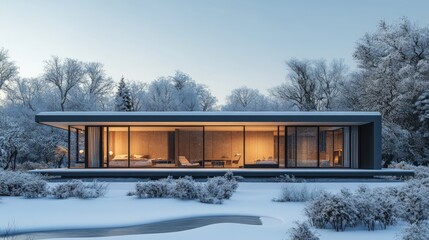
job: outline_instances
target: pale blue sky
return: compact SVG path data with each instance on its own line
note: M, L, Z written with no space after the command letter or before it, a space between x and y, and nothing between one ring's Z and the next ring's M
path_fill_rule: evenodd
M357 1L335 0L314 1L240 0L205 1L201 0L156 0L150 1L114 0L84 0L74 1L54 0L48 1L0 0L0 46L8 49L11 57L20 68L21 77L39 76L43 71L44 61L52 55L75 58L84 61L98 61L104 63L107 74L118 80L123 74L124 78L148 82L158 77L173 74L175 70L181 70L189 74L198 82L209 86L222 103L225 97L231 89L246 85L263 91L284 81L286 74L284 61L293 57L300 58L321 59L343 58L348 65L355 66L352 56L356 43L365 33L374 31L379 21L383 19L389 22L396 22L403 16L420 25L429 25L429 0L361 0Z

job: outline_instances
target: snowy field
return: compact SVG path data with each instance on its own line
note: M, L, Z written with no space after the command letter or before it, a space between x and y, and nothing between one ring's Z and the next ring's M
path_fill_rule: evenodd
M18 197L2 197L0 201L0 228L5 229L9 225L13 225L17 231L62 229L134 225L159 221L198 216L229 215L246 215L261 216L263 225L259 226L227 223L211 225L195 229L171 233L135 235L93 238L98 239L155 239L159 240L166 239L184 240L197 239L253 239L258 240L262 239L279 240L288 239L288 229L294 226L293 221L305 221L304 211L305 203L286 203L272 202L273 198L278 196L283 184L305 184L309 187L315 187L332 192L337 192L342 188L348 188L354 191L360 184L366 184L371 187L398 186L401 182L334 182L285 183L259 182L241 182L237 191L230 200L225 200L223 205L204 204L193 200L186 201L173 199L139 199L135 197L126 196L127 192L134 190L135 182L109 182L109 191L105 197L87 200L77 199L70 199L60 200L51 198L29 199ZM401 222L385 230L379 230L369 232L363 228L348 229L344 232L336 232L332 229L316 230L320 235L320 239L333 240L359 240L363 239L368 240L395 239L397 235L405 225ZM51 187L56 183L50 183Z

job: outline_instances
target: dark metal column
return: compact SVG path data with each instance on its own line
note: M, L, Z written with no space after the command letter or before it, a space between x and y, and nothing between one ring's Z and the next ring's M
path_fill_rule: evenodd
M71 166L71 129L69 124L68 126L68 168L72 167Z

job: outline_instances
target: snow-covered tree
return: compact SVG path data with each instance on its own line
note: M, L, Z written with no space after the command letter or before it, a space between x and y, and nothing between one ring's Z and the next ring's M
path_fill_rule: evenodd
M290 102L299 110L304 111L327 110L335 109L337 104L336 102L340 92L340 87L346 79L347 69L342 60L334 60L329 64L324 60L314 61L316 60L306 60L292 59L286 62L288 73L287 82L273 88L269 90L273 96L284 101Z
M269 99L265 96L258 91L260 90L249 88L245 86L232 90L230 95L228 95L226 99L226 104L222 108L223 111L267 111L271 110L271 103Z
M362 89L355 89L361 93L361 99L367 103L363 104L367 110L371 110L380 111L385 119L392 122L400 123L404 126L411 126L415 125L415 117L413 113L414 104L423 91L429 87L429 50L428 38L429 32L429 28L425 27L421 28L411 23L405 17L397 24L388 25L385 21L381 21L376 32L367 34L359 41L353 56L358 62L362 75L366 82Z
M151 82L148 88L147 99L147 111L176 111L177 107L177 97L176 93L177 91L175 87L168 78L162 77L152 82Z
M45 96L46 90L50 90L50 88L45 86L44 81L38 78L20 78L18 77L11 80L5 85L4 89L6 93L6 101L13 105L19 105L23 107L28 108L33 111L37 111L42 109L47 111L45 101Z
M161 77L149 84L147 89L146 98L145 109L149 111L204 111L213 110L217 100L211 93L208 88L204 85L196 83L189 75L180 71L177 71L173 76Z
M176 96L177 106L179 111L201 111L201 106L199 102L198 89L198 85L189 75L179 71L176 71L175 75L170 77L173 84L176 90Z
M203 85L199 85L197 90L198 98L200 105L200 110L203 111L213 111L217 102L217 98L214 96L212 94L209 89L205 86Z
M429 91L428 89L420 95L417 100L415 104L416 110L417 115L418 113L419 120L421 124L420 131L424 132L423 133L423 137L428 138L429 140Z
M115 111L132 111L133 109L131 97L129 88L128 87L125 82L124 78L122 77L119 84L115 99Z
M18 69L14 62L10 61L9 57L8 52L5 48L0 48L0 89L2 89L2 87L6 82L7 81L13 79L14 77L18 75Z
M429 239L429 225L427 221L411 224L404 229L401 234L399 239L402 240L425 240Z
M108 99L112 96L111 91L114 84L112 78L107 76L104 69L103 64L96 62L90 62L84 64L85 74L85 79L82 84L81 89L85 96L86 101L88 106L88 110L107 110ZM82 102L82 99L79 100Z
M135 111L142 111L146 110L146 106L147 88L147 84L145 83L140 82L136 81L129 81L128 84L130 91L132 110Z
M82 81L85 75L85 71L81 62L75 59L67 58L63 60L56 56L53 56L51 60L46 61L44 77L45 81L52 85L56 88L57 92L59 106L61 111L66 111L66 105L69 100L70 92L79 85Z
M429 27L420 27L411 23L405 18L398 23L391 25L382 20L374 33L367 33L358 43L353 56L357 60L359 69L342 88L341 100L343 107L349 110L368 111L379 111L383 116L383 159L387 165L392 159L410 161L420 164L427 164L429 157L429 139L425 138L427 131L424 126L425 122L418 121L424 114L424 91L429 88L429 46L428 42Z
M19 125L14 119L6 115L2 115L0 119L0 166L4 169L15 168L17 158L20 153L28 150L28 145L26 140L27 136L24 127Z

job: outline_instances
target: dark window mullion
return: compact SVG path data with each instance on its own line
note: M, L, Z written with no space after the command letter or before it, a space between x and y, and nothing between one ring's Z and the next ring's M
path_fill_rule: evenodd
M130 165L130 126L128 126L128 168L132 167Z
M71 158L70 160L71 156L71 128L69 124L68 127L68 168L72 167L71 166Z
M277 168L279 168L280 162L280 126L277 126Z
M295 167L298 167L298 127L295 127L295 134L294 138L295 142L294 140L295 145L294 149L295 153L294 151L295 159Z
M104 168L103 153L104 153L103 148L103 127L100 126L99 128L100 134L99 133L100 138L99 145L99 159L100 157L99 162L100 168Z
M245 132L246 130L244 125L242 129L243 133L243 168L245 167L246 163L246 146L245 144L246 140L246 136Z
M85 126L85 152L84 150L85 156L85 167L87 168L89 167L88 162L89 155L88 154L88 128L89 127Z
M109 145L109 128L107 125L106 130L106 156L107 154L106 159L106 163L108 169L109 167L110 154Z
M286 126L284 126L285 134L285 145L284 149L285 161L285 168L288 168L289 167L288 160L289 159L288 154L288 127Z
M202 142L203 146L203 156L202 167L205 168L205 136L206 138L205 133L205 126L203 126L203 134L202 132L203 136L203 144Z
M318 125L317 129L317 133L316 137L317 141L317 167L320 168L320 157L319 150L320 152L319 140L320 128Z

